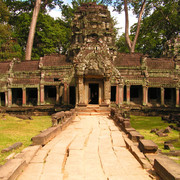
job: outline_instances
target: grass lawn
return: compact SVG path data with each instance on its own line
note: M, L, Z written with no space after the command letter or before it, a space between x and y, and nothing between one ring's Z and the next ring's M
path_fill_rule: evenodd
M43 130L46 129L51 126L51 117L49 116L32 116L33 120L24 120L14 117L8 115L2 116L4 115L0 114L0 164L4 164L5 162L5 158L10 154L13 152L17 153L21 151L23 149L31 144L32 144L31 139L34 136L38 134ZM10 146L17 142L21 142L24 144L19 149L11 151L12 152L2 153L1 154L1 150Z
M142 116L131 116L131 126L134 128L141 134L146 138L144 139L149 139L153 141L158 145L159 149L163 152L169 152L169 150L164 150L164 141L172 140L175 139L179 139L179 141L173 144L176 150L180 150L180 135L178 131L174 130L173 130L169 133L167 137L159 137L154 133L150 133L151 129L155 129L156 128L160 129L164 129L170 125L170 124L165 122L161 120L161 117ZM180 163L180 156L178 161L177 159L177 162Z

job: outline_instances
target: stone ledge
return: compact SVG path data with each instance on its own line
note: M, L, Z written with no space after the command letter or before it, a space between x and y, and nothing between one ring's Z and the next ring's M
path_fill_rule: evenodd
M23 170L26 166L27 165L25 160L21 159L11 159L7 161L6 164L0 167L0 179L3 180L15 180L18 176Z
M33 137L32 138L33 145L44 145L46 144L56 136L59 130L60 132L61 128L61 125L56 126L58 127L51 127L47 129L38 135Z
M164 180L180 180L180 165L176 163L172 160L165 156L163 156L155 158L154 163L154 168L157 174Z
M46 144L59 134L60 130L61 131L69 125L72 120L73 118L74 120L75 115L70 116L72 117L66 118L65 118L63 122L55 127L51 127L43 131L43 132L36 136L32 137L33 146L34 145L44 145Z
M41 147L42 146L38 145L36 146L30 146L24 149L18 154L13 158L15 159L9 159L4 165L0 167L0 180L15 180L24 169L29 163L35 155L37 152Z
M39 150L40 150L42 146L41 145L38 145L34 146L30 146L24 149L19 153L15 156L15 159L21 159L26 160L24 161L28 164Z
M133 143L130 139L125 136L127 135L124 135L124 140L127 148L127 150L128 148L131 153L141 165L144 169L152 169L152 166L151 165L146 158L142 152L140 152L140 151Z

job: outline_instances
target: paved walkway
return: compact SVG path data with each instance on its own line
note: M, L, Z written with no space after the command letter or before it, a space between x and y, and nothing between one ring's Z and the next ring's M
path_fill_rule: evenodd
M113 120L109 119L108 117L102 116L77 116L71 125L70 125L62 132L55 138L40 150L39 150L37 154L32 160L28 166L18 179L19 180L147 180L151 179L148 175L146 171L141 168L141 166L126 148L122 135L122 134L114 124Z

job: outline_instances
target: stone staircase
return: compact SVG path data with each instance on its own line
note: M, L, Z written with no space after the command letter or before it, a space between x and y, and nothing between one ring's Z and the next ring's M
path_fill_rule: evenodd
M98 115L103 115L108 116L110 113L110 108L108 107L101 107L98 105L89 105L85 107L79 107L75 108L75 109L77 113L77 115L93 115L91 116Z

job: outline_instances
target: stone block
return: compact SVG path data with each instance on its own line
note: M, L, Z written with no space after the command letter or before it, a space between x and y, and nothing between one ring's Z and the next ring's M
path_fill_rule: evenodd
M164 149L173 150L174 150L174 148L173 144L168 142L164 142Z
M33 145L44 145L48 143L48 142L56 136L61 129L61 126L60 125L56 127L51 127L47 129L38 135L33 137L32 138Z
M160 157L155 159L154 162L154 168L157 174L164 180L180 180L180 165L176 163L172 160L170 159L166 156L162 156Z
M1 153L3 153L11 151L14 149L16 149L22 146L22 143L20 142L18 142L14 144L9 147L2 150Z
M170 133L171 132L171 128L169 126L162 132L165 133Z
M130 134L128 133L132 131L137 131L135 129L130 127L131 128L126 128L124 129L126 134Z
M156 153L158 149L158 147L152 140L140 139L139 142L139 150L140 148L141 152L146 153Z
M134 142L139 142L140 139L144 139L144 135L143 137L139 132L136 131L132 131L128 133L130 134L128 135L130 139Z
M128 120L122 122L124 128L131 128L131 126L130 121L126 121Z

